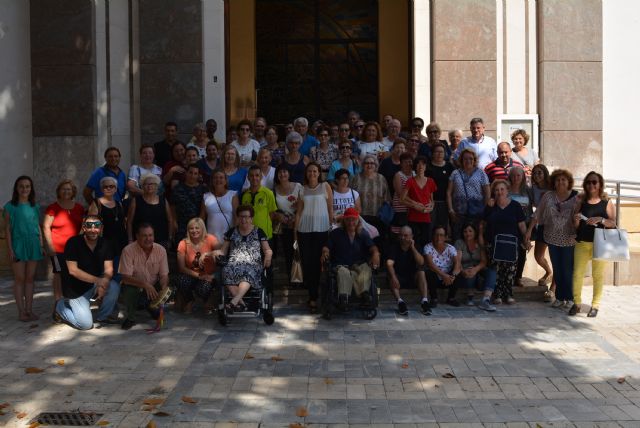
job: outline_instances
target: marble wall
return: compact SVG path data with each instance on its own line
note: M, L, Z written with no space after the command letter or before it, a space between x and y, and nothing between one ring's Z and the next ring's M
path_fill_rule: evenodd
M538 60L539 107L542 154L543 162L552 167L568 168L577 176L582 176L592 169L602 171L603 84L602 79L602 0L538 0L539 35Z
M202 22L202 0L139 0L139 52L140 74L140 127L142 143L151 143L162 139L164 123L168 121L174 121L178 124L179 138L186 142L190 139L192 127L195 123L203 121Z
M31 71L32 115L34 182L44 200L53 199L56 183L63 178L73 178L79 186L83 186L95 162L94 151L96 137L95 52L95 26L94 3L90 0L69 0L62 2L51 0L30 0Z
M458 0L454 2L446 0L433 0L431 9L432 51L432 119L439 123L442 129L468 129L470 118L478 116L483 117L488 135L495 136L496 124L496 106L497 100L496 89L496 0Z

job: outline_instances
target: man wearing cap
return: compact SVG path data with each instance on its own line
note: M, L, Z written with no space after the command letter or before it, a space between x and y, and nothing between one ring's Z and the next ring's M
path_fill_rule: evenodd
M66 243L64 253L66 264L61 266L62 290L64 298L57 301L53 315L54 323L64 322L73 327L82 330L88 330L93 328L93 319L90 306L92 301L102 301L96 316L97 322L113 324L118 322L117 317L112 315L118 298L120 288L118 283L112 280L113 272L113 250L107 241L101 237L103 226L101 218L96 215L87 215L83 221L82 226L82 234L70 238Z
M332 267L336 268L339 299L339 306L341 310L346 310L349 297L352 291L361 298L362 302L366 305L371 303L371 297L369 291L369 284L371 283L372 269L378 269L380 262L380 252L366 231L362 227L358 211L354 208L346 208L341 221L341 226L331 232L326 246L322 249L322 256L324 260L330 260Z

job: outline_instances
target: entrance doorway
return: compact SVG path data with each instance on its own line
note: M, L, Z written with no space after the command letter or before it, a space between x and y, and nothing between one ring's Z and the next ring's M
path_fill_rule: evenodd
M266 117L270 123L287 123L299 116L304 116L311 120L322 119L330 123L335 123L344 120L348 111L353 110L360 112L363 117L378 118L378 0L255 0L256 29L256 65L257 115Z

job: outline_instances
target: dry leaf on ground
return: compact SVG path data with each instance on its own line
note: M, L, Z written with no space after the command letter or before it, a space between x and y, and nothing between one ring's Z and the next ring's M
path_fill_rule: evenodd
M405 369L409 367L409 364L406 362L404 362L401 366L401 368Z
M167 417L171 416L171 414L163 411L159 411L155 413L154 412L154 416L163 417Z
M279 356L274 356L270 358L272 359L271 360L278 362L278 361L282 361L285 359Z
M334 381L332 379L328 378L324 378L324 383L328 385L334 384Z
M625 382L626 378L625 380L625 377L621 377L617 379L617 383L621 384Z
M16 418L21 419L22 419L27 416L27 413L25 412L20 412L16 414Z
M29 367L25 368L25 373L30 374L34 374L41 373L45 370L35 367Z
M290 425L289 423L289 428L305 428L305 425L303 425L299 423L291 423Z
M106 426L110 424L110 422L105 420L102 420L98 422L97 421L96 425L101 426Z
M38 327L40 325L36 324L31 324L29 327L29 329L33 329Z
M56 364L60 366L64 366L65 365L65 361L64 359L60 359L56 361Z
M164 399L160 398L148 398L143 401L143 404L153 406L159 405L163 403L164 401Z
M182 396L182 401L186 403L193 404L197 403L197 400L193 399L192 397L186 396Z
M36 428L40 426L41 426L39 422L35 422L31 423L28 427L29 428Z
M454 374L450 373L446 373L441 376L444 378L450 379L452 378L456 378L456 376Z
M146 426L146 428L155 428L157 427L156 423L152 420L151 421L150 420Z
M10 406L10 404L6 402L1 404L0 405L0 409L3 409Z
M254 359L255 357L249 353L246 353L244 357L245 361L246 360Z
M308 411L306 407L298 407L296 411L296 416L301 417L307 417L308 415Z

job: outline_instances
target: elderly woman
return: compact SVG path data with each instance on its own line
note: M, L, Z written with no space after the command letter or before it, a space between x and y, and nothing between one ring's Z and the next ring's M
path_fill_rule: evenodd
M423 156L418 156L414 161L415 176L408 179L402 192L401 200L408 208L408 223L412 230L415 241L418 248L423 248L427 243L431 241L431 214L434 204L432 196L436 189L436 184L434 180L425 175L427 164L427 158Z
M293 131L287 135L286 140L287 153L284 157L282 163L289 171L290 175L290 180L294 182L303 183L305 171L305 167L309 162L309 158L301 153L299 150L303 141L303 137L296 131Z
M224 242L221 248L212 253L217 256L228 256L228 260L222 271L223 284L228 288L232 298L227 308L230 312L246 310L241 300L250 288L261 290L263 286L261 279L263 269L271 267L272 251L268 243L267 237L261 229L253 225L254 209L248 205L240 205L236 210L236 216L239 224L226 232Z
M110 243L116 257L114 260L114 271L117 271L117 260L123 248L127 245L126 218L126 213L121 203L114 198L117 191L117 182L115 178L111 177L105 177L100 180L100 185L102 196L95 199L89 207L88 214L101 216L103 225L103 237ZM156 183L161 180L155 175L151 174L149 175L155 177ZM152 190L157 194L157 186Z
M436 226L433 230L433 241L425 246L423 252L425 259L426 268L425 272L430 298L430 306L433 308L437 307L438 301L438 289L448 289L447 304L456 307L461 305L455 298L458 288L463 285L461 273L462 269L455 247L447 243L447 233L445 228L441 226Z
M228 189L228 181L227 176L222 170L218 169L213 172L210 185L210 192L204 193L200 216L207 219L207 230L214 235L219 243L223 242L226 231L233 227L235 223L235 218L234 213L239 203L236 191Z
M198 151L199 158L204 158L206 155L206 147L209 140L206 129L203 123L198 123L194 125L192 133L193 135L191 139L187 145L187 147L195 147Z
M171 199L171 206L172 218L174 222L175 240L177 242L181 240L186 236L187 228L187 224L192 218L196 217L200 214L204 194L207 192L207 188L199 182L200 175L198 165L194 163L187 167L184 181L175 186L172 192Z
M331 187L325 182L321 181L320 167L316 162L311 162L306 166L304 175L305 179L304 185L297 202L294 232L294 240L298 241L301 254L304 279L309 291L309 300L308 305L311 313L316 313L320 272L320 256L327 239L333 217L333 193Z
M360 193L362 209L361 214L365 221L377 228L382 237L387 226L378 218L378 213L383 203L391 201L390 194L386 180L382 175L377 172L378 162L376 156L369 154L364 157L363 162L363 171L352 179L352 188Z
M285 155L285 151L284 144L280 144L278 130L275 126L269 126L266 130L265 136L266 142L265 148L269 150L271 154L272 161L271 165L275 167L280 163Z
M319 145L311 148L310 151L309 158L317 163L321 166L323 178L326 180L327 175L332 164L339 156L338 149L336 145L330 143L329 138L329 128L325 126L321 126L318 130L316 136L319 141Z
M272 162L271 151L264 147L259 152L257 157L256 164L260 169L261 175L261 185L269 189L269 190L273 190L274 185L275 173L275 168L271 164ZM249 178L248 175L243 186L243 191L250 187Z
M538 155L533 149L528 149L526 146L530 138L526 131L523 129L518 129L511 134L511 140L513 144L513 148L511 157L512 159L520 162L524 167L527 176L531 176L531 171L534 166L540 162Z
M441 135L441 128L437 123L433 122L426 127L427 141L420 145L418 154L426 157L431 160L432 154L432 150L435 145L440 144L445 148L445 160L448 161L451 155L451 152L447 144L446 140L440 139Z
M240 193L247 176L247 169L243 168L240 168L240 160L237 149L232 145L227 145L222 151L220 162L220 169L226 174L228 183L228 188L236 192Z
M130 196L141 195L142 193L142 188L140 183L140 179L143 175L150 174L154 174L161 178L162 174L162 168L154 163L154 146L146 144L141 146L139 151L140 159L140 163L138 164L131 165L128 176L127 185L127 189L129 192ZM162 193L162 189L159 188L159 192Z
M238 132L237 140L234 141L230 144L237 149L239 155L240 167L247 169L257 157L260 147L260 143L257 141L251 138L252 126L251 121L244 119L239 122L237 126Z
M481 310L494 311L497 309L491 303L491 297L494 291L495 283L495 275L486 268L488 264L485 246L481 245L478 230L475 225L469 223L463 227L463 237L455 242L455 246L462 269L460 273L467 289L467 306L474 306L474 291L480 284L483 288L483 297L481 302L478 306Z
M332 163L327 176L327 181L333 183L335 179L335 175L336 171L343 169L347 170L351 176L354 176L360 172L360 169L356 161L354 161L352 157L353 147L352 143L348 140L341 140L339 143L339 158L332 162Z
M427 141L427 136L423 135L422 132L425 123L423 119L419 117L414 117L410 122L410 129L412 134L417 136L419 138L420 142L425 141Z
M527 249L531 246L527 234L526 217L521 205L509 197L509 182L498 178L491 185L491 193L493 200L492 206L486 206L480 226L480 235L486 239L490 261L489 270L495 272L495 295L494 303L500 304L504 301L509 304L515 303L513 296L513 286L517 268L518 246L522 245ZM499 241L505 237L515 237L516 242L512 253L502 254Z
M527 184L526 177L524 169L518 166L514 166L509 170L508 179L510 187L509 192L509 197L520 204L525 214L525 221L528 228L533 212L533 194L530 188ZM517 269L514 286L523 286L522 277L526 261L527 252L522 246L519 248Z
M459 145L463 138L463 134L461 130L457 129L458 130L453 130L449 131L448 135L449 143L449 150L453 153L456 151Z
M48 251L51 258L53 270L53 286L54 300L57 301L63 297L61 286L61 266L65 263L64 252L64 248L68 239L77 235L80 231L84 214L84 206L74 201L77 193L77 188L71 180L64 180L57 184L56 191L57 200L46 208L42 230Z
M205 254L214 251L219 244L214 235L209 234L202 219L196 217L188 221L186 237L179 242L177 249L177 261L179 272L177 279L177 307L185 313L191 313L194 298L194 294L205 302L205 310L211 310L214 305L211 301L213 284L214 258L206 258L209 263L205 263Z
M149 174L142 177L143 194L133 198L130 204L127 219L127 230L129 242L133 242L134 238L133 231L136 230L139 224L145 222L151 224L154 230L154 241L168 249L171 235L173 234L173 222L171 210L169 204L164 197L157 194L157 188L160 182L157 176Z
M603 290L605 261L593 260L593 241L596 228L616 228L616 218L615 207L604 191L604 180L601 174L591 170L585 177L583 181L583 192L580 196L578 211L574 216L573 222L577 230L576 244L574 254L573 290L574 304L569 311L569 315L574 315L581 311L581 300L582 288L587 262L591 261L593 284L593 297L588 317L596 317L598 313Z
M460 155L460 165L462 166L451 173L447 190L447 204L452 230L453 238L458 240L461 236L462 226L468 223L478 224L484 212L484 207L489 199L489 179L483 170L477 167L478 163L478 159L476 153L470 149L464 149Z
M360 158L363 162L366 155L373 155L382 159L387 152L387 147L382 143L383 137L381 129L377 122L367 122L363 130L361 141L359 142Z
M548 246L556 284L556 299L551 305L558 308L571 307L573 303L573 284L574 254L576 231L573 223L577 205L577 191L573 190L573 176L568 170L557 169L550 175L550 184L551 190L544 194L529 226L528 234L530 238L532 229L538 224L544 225L543 236Z

